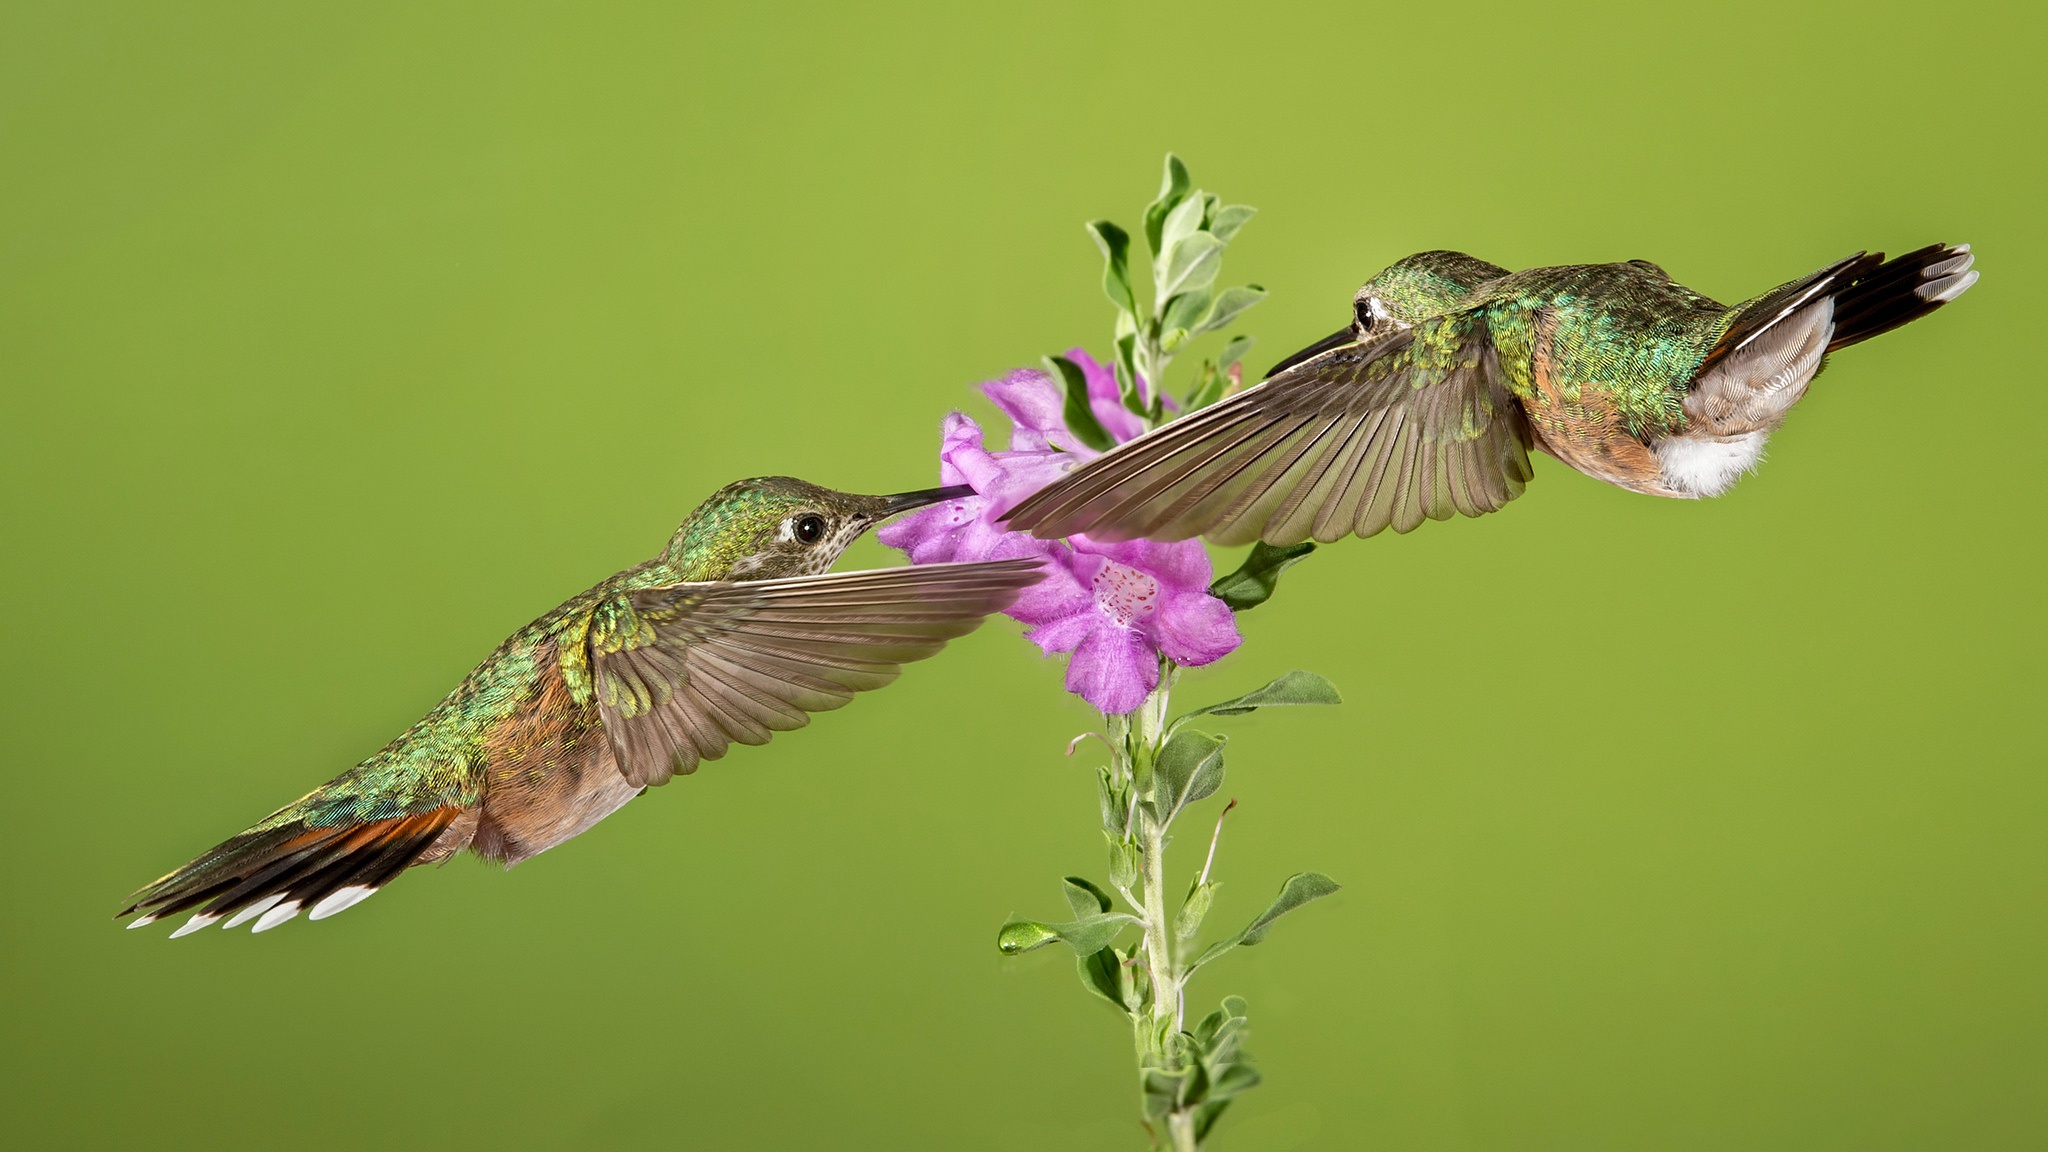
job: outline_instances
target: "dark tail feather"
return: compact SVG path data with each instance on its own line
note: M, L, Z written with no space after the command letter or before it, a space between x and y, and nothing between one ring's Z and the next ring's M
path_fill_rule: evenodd
M240 834L136 893L117 917L142 912L130 928L193 909L195 915L172 936L183 935L230 916L229 927L258 916L254 931L264 931L310 908L310 919L322 919L366 898L422 857L461 812L452 806L412 815L330 828L314 828L298 823Z
M1899 257L1869 271L1835 294L1834 333L1828 348L1830 352L1871 338L1931 313L1967 290L1978 279L1968 245L1934 244Z
M1721 359L1740 350L1779 323L1814 301L1830 295L1881 265L1884 258L1882 254L1858 253L1784 285L1737 307L1732 321L1703 359L1694 375L1703 375Z

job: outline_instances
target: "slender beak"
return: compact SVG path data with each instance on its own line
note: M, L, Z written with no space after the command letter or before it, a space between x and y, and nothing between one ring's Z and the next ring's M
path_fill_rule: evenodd
M947 500L976 495L972 486L962 484L953 486L913 491L882 497L884 502L881 516L885 518Z
M1348 326L1285 358L1273 366L1266 374L1265 378L1269 379L1283 371L1331 350L1356 342L1358 338L1356 325Z

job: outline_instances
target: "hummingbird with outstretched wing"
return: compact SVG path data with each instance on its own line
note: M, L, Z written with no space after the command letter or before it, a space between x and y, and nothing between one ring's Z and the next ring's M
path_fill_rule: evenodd
M685 520L661 555L601 581L511 636L421 720L371 757L139 891L117 916L141 913L130 928L190 910L175 938L222 920L264 931L301 913L320 920L367 898L407 868L447 859L465 849L510 866L575 837L650 787L724 755L732 743L758 745L895 678L905 663L926 658L1004 608L1040 576L1037 560L1009 560L826 574L852 541L891 515L971 493L960 486L885 496L852 495L783 476L737 482L712 495Z
M1356 293L1348 326L1278 364L1262 383L1145 434L1081 465L1016 505L1006 525L1049 539L1084 532L1098 540L1209 538L1221 544L1325 542L1499 510L1531 480L1530 447L1546 451L1577 471L1633 491L1678 499L1720 496L1759 463L1767 440L1825 366L1828 354L1925 316L1957 298L1978 279L1968 245L1932 245L1893 259L1861 252L1730 308L1685 287L1649 261L1508 270L1458 252L1436 251L1410 256L1374 276Z

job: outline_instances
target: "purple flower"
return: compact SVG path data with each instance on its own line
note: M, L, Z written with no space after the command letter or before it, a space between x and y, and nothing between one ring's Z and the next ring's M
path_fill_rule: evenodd
M1062 541L1045 541L999 527L995 520L1033 492L1098 453L1078 441L1064 423L1064 394L1044 372L1020 370L982 386L984 392L1013 422L1009 449L994 452L984 445L982 429L964 413L950 413L942 423L941 483L972 485L978 495L927 507L880 530L881 543L905 551L914 564L1039 556L1049 558L1047 576L1021 596L1007 613L1029 626L1026 635L1045 652L1071 652L1065 686L1107 714L1132 712L1158 684L1161 654L1186 667L1209 663L1234 650L1240 641L1230 609L1205 591L1212 578L1209 560L1199 541L1101 543L1079 534ZM1120 442L1144 432L1144 422L1122 406L1113 373L1077 348L1067 354L1087 377L1091 407L1105 430Z

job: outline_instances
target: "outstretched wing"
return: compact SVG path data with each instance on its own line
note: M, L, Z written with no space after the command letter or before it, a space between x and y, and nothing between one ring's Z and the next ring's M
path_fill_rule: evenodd
M1007 516L1008 525L1049 539L1084 532L1096 538L1176 540L1204 534L1219 543L1329 541L1350 534L1370 536L1389 526L1406 533L1425 520L1492 512L1521 493L1530 476L1530 430L1505 382L1483 311L1474 308L1337 346L1288 366L1258 386L1119 446L1031 496Z
M773 733L805 726L810 713L842 707L858 692L878 688L895 679L904 663L932 656L950 639L972 631L986 615L1002 610L1041 575L1039 561L1029 559L929 566L761 581L689 583L631 593L588 641L602 722L622 773L636 785L658 784L723 755L732 743L763 744Z

